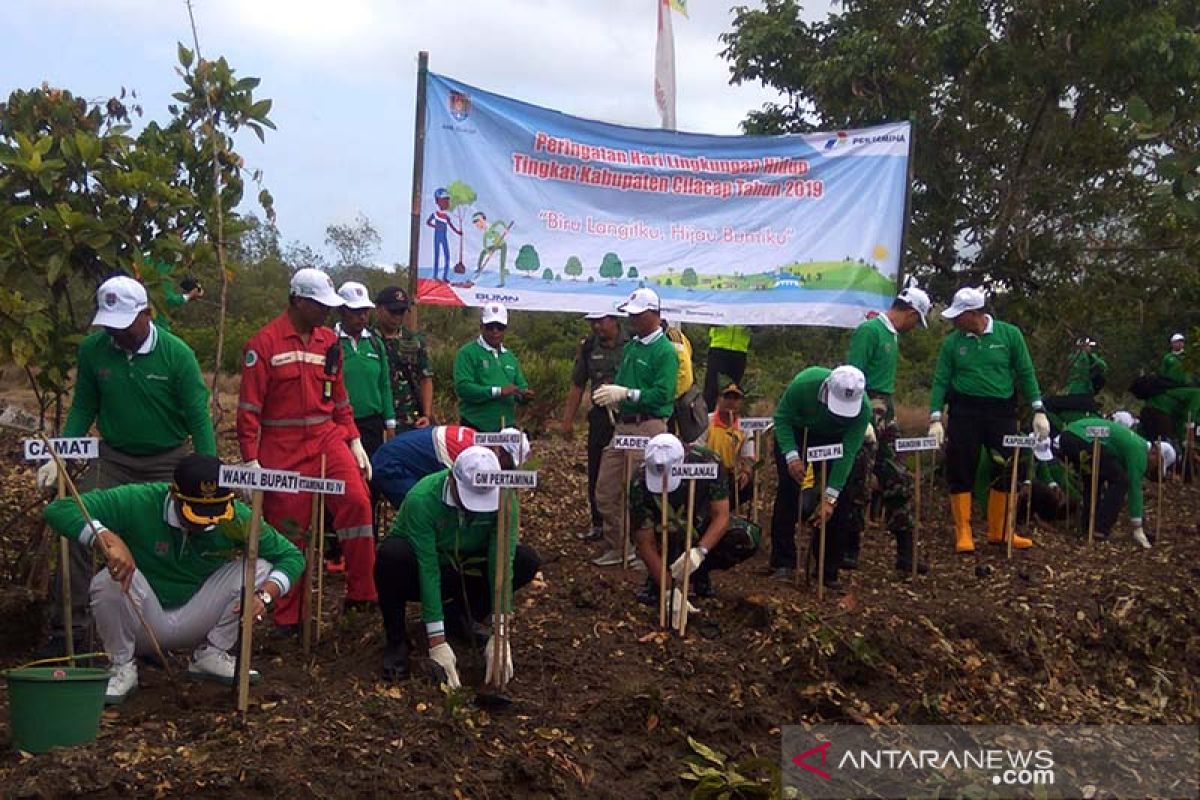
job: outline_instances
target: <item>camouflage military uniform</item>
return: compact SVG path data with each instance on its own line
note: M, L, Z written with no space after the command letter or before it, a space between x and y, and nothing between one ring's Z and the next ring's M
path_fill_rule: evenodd
M394 405L398 432L412 429L422 412L420 401L420 388L422 380L433 375L430 366L427 348L422 334L402 328L398 336L384 338L389 364Z
M881 496L886 529L896 538L897 550L896 565L898 569L907 570L911 568L912 538L915 526L912 508L914 489L914 478L895 451L894 444L899 435L899 430L894 418L891 398L886 396L886 410L882 413L876 408L873 419L877 437L876 446L864 445L859 455L871 470L876 482L875 491ZM847 555L853 564L857 562L870 492L860 492L855 497L854 528L848 538Z

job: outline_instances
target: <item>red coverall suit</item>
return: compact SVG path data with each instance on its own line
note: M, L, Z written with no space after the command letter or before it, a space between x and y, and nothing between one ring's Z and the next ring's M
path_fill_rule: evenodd
M346 494L325 496L346 563L347 586L346 599L352 601L377 601L374 579L375 551L372 530L372 513L369 492L347 443L358 437L340 366L334 376L325 375L326 352L340 346L336 333L326 326L313 329L306 345L285 313L258 331L245 345L237 418L237 435L243 460L257 459L263 468L295 471L307 476L319 476L321 455L326 455L326 477L346 482ZM264 518L303 550L305 531L310 530L311 494L268 492L264 496ZM274 619L278 626L299 623L302 592L306 587L301 579L277 602Z

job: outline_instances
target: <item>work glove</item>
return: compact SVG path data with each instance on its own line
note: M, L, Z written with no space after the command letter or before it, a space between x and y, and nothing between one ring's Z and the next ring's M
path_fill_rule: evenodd
M56 460L52 458L38 468L35 479L37 488L44 490L56 488L58 479L58 468Z
M679 588L673 588L671 596L671 611L672 627L679 628L681 623L684 603L686 602L682 593ZM688 615L699 613L699 610L687 601L686 606Z
M864 444L870 445L874 446L877 442L877 437L874 425L869 423L864 430Z
M1146 535L1142 526L1138 526L1133 530L1132 535L1133 541L1145 549L1150 549L1151 545Z
M612 407L617 405L628 398L630 391L627 387L611 384L606 384L595 389L592 394L592 400L595 405Z
M429 657L442 673L446 684L452 689L460 689L461 685L456 666L456 657L449 644L443 641L443 642L429 649Z
M349 447L357 465L358 469L364 473L365 480L369 482L372 477L372 470L370 460L366 452L361 443L360 438L355 438L349 442Z
M689 574L694 574L701 565L706 557L704 552L699 546L695 546L685 553L680 555L672 564L670 568L671 575L676 582L680 582L684 579L685 566ZM687 562L690 562L690 566L687 566Z
M245 462L243 466L247 468L254 469L261 469L261 465L258 459L252 459Z
M1033 431L1037 440L1044 440L1050 437L1050 424L1048 418L1045 413L1041 411L1036 411L1033 417Z
M495 634L489 637L486 647L486 667L485 682L493 685L502 686L512 679L514 672L511 651L511 645L506 637L498 657L496 653Z
M930 423L927 435L934 438L938 447L942 446L945 440L945 435L944 428L940 420L936 420Z

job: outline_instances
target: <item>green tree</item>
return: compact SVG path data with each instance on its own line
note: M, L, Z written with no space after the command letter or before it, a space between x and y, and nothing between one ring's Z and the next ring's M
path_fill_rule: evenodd
M689 291L698 285L698 276L695 270L689 267L684 270L680 279L680 285L687 287Z
M626 276L631 279L636 279L639 277L639 273L636 267L630 266L627 271Z
M617 280L621 278L624 273L624 270L622 262L615 252L606 252L603 257L599 271L600 277L607 278L610 285L615 285Z
M381 237L368 218L360 212L352 223L330 223L325 228L325 244L333 249L336 256L334 269L341 271L354 267L365 267L371 264L380 247Z
M526 273L525 277L529 278L533 277L531 273L541 268L540 259L535 247L530 244L523 244L519 251L514 264L516 269Z
M457 212L459 231L465 231L464 222L466 209L474 204L477 199L477 194L471 186L460 180L455 180L446 187L450 203L449 210ZM460 251L458 261L456 265L456 271L461 272L466 271L463 263L464 235L459 233L460 245Z
M582 274L583 268L582 263L578 256L573 255L568 258L564 267L563 272L572 278L572 280L577 280Z
M546 281L551 282L555 279L555 274L552 269L548 268L543 269L542 275L542 279Z

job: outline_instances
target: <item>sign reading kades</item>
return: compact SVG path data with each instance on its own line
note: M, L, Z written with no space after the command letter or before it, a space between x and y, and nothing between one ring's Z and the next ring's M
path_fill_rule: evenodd
M671 476L686 480L716 480L719 475L719 465L714 463L684 463L671 466Z
M644 450L651 437L632 435L615 435L612 440L613 449L624 450Z
M537 487L537 471L499 470L482 470L475 473L473 483L476 488L533 489Z
M72 438L56 438L48 440L54 453L63 459L75 459L88 460L98 458L98 439L94 437L76 437ZM25 439L24 444L24 459L31 461L42 461L51 459L51 452L42 439Z
M320 483L322 479L304 478L296 472L245 467L236 465L222 465L219 474L219 486L230 488L289 493L296 493L302 490L300 485L301 480ZM304 491L317 491L314 489L304 489Z

